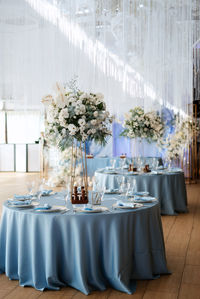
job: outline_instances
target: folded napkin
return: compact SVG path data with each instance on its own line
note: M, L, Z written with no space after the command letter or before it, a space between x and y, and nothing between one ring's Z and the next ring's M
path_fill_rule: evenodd
M48 204L44 204L43 206L38 206L33 209L35 210L48 210L52 208L52 206Z
M146 196L140 197L141 196L136 196L135 195L134 200L143 202L147 201L145 202L151 202L156 200L156 198L154 197L149 196L145 197Z
M94 209L92 208L86 207L84 208L83 209L83 210L88 211L92 211Z
M143 191L139 192L140 191L136 192L133 192L133 195L144 196L146 196L150 193L146 191L142 192Z
M126 203L121 201L117 201L116 205L117 203L117 206L122 207L120 206L129 207L133 208L135 205L134 203Z
M54 190L48 190L44 189L43 191L42 189L42 196L46 196L51 194L50 193Z
M14 194L14 199L19 200L26 200L27 198L27 200L32 198L32 195L18 195Z
M11 200L8 200L8 203L14 205L27 205L31 204L32 201L31 200L27 200L23 201L23 202L19 200L13 200L15 199Z

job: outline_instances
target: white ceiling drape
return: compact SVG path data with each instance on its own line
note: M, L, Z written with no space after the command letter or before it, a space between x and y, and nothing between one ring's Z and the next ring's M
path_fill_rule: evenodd
M27 109L39 109L41 97L51 92L56 81L65 83L71 79L74 75L78 75L78 86L84 90L103 93L110 111L118 116L137 105L143 106L147 110L154 108L159 110L163 105L185 114L188 110L188 104L192 102L192 91L193 57L192 45L200 36L198 31L199 25L199 8L198 1L183 0L52 0L0 0L0 99L16 107Z

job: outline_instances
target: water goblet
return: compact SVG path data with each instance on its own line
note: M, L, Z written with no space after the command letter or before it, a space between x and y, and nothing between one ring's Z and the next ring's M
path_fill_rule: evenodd
M33 190L35 186L35 181L28 181L26 184L28 191L29 195L33 195Z
M116 168L116 160L114 159L112 159L111 167L114 169Z
M100 188L99 183L100 183L98 178L95 176L94 176L92 180L92 190L96 191L96 190Z

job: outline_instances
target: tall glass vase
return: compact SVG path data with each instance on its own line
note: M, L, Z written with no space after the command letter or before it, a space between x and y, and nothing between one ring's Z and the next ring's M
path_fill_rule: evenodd
M87 169L86 148L86 144L81 142L79 144L77 141L73 140L72 142L71 161L70 183L70 190L71 202L74 204L79 204L84 203L82 204L88 203L88 176ZM75 184L76 172L77 163L78 155L78 148L79 146L81 157L82 177L80 186L77 186L77 184Z
M135 138L131 140L132 150L132 155L133 159L135 157L143 157L144 155L144 146L143 141L144 143L144 138L140 138L139 137Z

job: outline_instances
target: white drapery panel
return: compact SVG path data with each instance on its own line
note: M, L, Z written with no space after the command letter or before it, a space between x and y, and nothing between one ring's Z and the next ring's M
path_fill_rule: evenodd
M198 1L185 0L56 0L0 0L0 7L0 98L6 101L14 101L16 109L19 105L25 109L39 108L41 97L51 92L55 82L68 82L74 75L78 75L78 84L80 88L89 91L104 93L109 110L119 116L136 105L144 106L145 110L158 109L163 105L181 112L187 112L188 103L192 103L192 78L193 68L192 45L198 37L196 28L199 23L198 16L194 15L198 7Z

